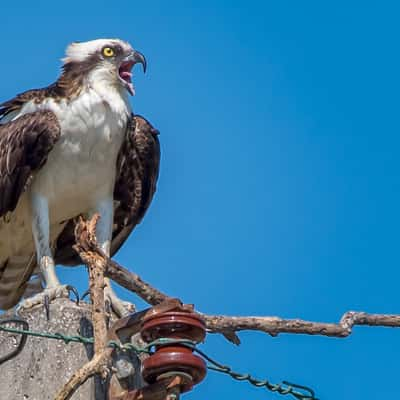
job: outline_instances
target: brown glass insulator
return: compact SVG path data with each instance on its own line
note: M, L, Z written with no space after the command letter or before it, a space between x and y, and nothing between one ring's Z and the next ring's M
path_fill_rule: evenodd
M144 341L150 342L160 338L188 339L198 343L202 342L204 340L206 333L205 324L202 318L198 314L191 312L176 312L172 311L159 314L151 315L144 319L143 327L141 331L141 335Z
M161 377L167 375L180 375L184 377L181 392L185 392L191 390L192 386L203 380L206 374L206 363L202 358L193 354L191 349L183 346L175 345L168 345L157 348L157 351L152 355L144 360L142 374L145 381L150 384L154 383Z

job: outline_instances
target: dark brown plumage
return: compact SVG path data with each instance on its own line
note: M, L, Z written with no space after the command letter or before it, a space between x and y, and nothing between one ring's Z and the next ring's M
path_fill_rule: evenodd
M14 211L18 202L19 198L33 174L37 170L46 162L48 154L60 136L60 127L57 119L53 112L49 111L42 111L25 115L12 122L0 125L0 217L4 216L7 212Z
M1 104L0 105L0 120L7 115L21 109L23 105L30 101L33 101L39 104L40 103L47 98L52 98L56 101L63 99L69 100L76 96L78 96L84 87L83 82L87 75L100 60L99 55L94 53L91 57L81 62L68 62L62 66L62 73L56 82L44 88L29 90L19 94L12 99Z
M116 253L128 237L136 225L140 223L150 204L154 195L159 172L160 152L158 133L147 120L140 116L132 116L127 129L126 138L119 152L117 163L117 173L114 194L115 202L113 236L111 247L111 256ZM34 173L38 169L46 162L48 153L53 147L60 135L60 129L56 116L50 111L42 111L25 115L12 122L0 125L0 218L8 212L14 210L22 193L25 189ZM62 232L56 240L55 253L55 260L57 264L73 266L81 264L80 260L73 248L75 241L74 234L76 217L67 222ZM20 278L19 287L14 290L13 297L8 297L8 304L4 303L3 307L8 308L14 306L23 294L28 280L37 267L34 256ZM5 271L8 266L7 260L0 268L0 285ZM22 100L21 96L19 101L14 100L13 108ZM0 290L0 295L7 295Z

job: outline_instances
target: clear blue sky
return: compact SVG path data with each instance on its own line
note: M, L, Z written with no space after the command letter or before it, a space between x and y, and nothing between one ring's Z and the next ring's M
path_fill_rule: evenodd
M148 74L136 73L136 97L132 99L134 110L150 119L161 130L162 160L158 193L147 216L115 258L163 290L210 313L268 315L336 322L347 309L383 313L400 313L399 272L400 181L399 174L399 112L400 72L398 7L392 2L308 2L214 1L71 1L57 4L47 0L2 3L1 40L1 100L27 89L42 86L55 81L65 46L72 41L108 37L125 38L148 57ZM210 336L203 349L239 370L276 381L286 379L313 387L321 399L399 399L398 372L400 330L386 328L356 328L349 339L284 335L274 338L258 333L241 333L243 344L237 348L216 336ZM280 399L275 395L211 372L205 382L187 395L186 399ZM85 269L63 270L60 279L76 284L82 292L87 285Z

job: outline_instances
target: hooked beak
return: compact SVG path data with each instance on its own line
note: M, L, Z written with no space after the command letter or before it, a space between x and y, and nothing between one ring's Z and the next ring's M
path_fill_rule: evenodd
M146 59L143 54L137 51L134 51L133 54L130 55L131 58L132 56L132 60L135 64L139 63L142 64L143 72L145 73L147 68L147 64Z
M145 74L147 65L144 55L137 51L134 51L126 57L122 62L119 68L119 76L124 85L131 95L135 94L134 88L132 82L132 69L134 65L138 63L142 64L144 74Z

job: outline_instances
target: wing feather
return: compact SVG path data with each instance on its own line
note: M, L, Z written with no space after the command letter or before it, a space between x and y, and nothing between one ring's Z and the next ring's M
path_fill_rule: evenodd
M0 217L15 210L19 199L30 179L34 174L46 161L49 153L60 136L60 127L55 114L50 111L41 111L24 115L13 121L4 124L0 124Z

